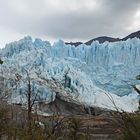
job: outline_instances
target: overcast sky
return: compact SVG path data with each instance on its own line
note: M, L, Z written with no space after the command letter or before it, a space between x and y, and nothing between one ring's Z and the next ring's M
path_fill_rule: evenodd
M59 39L62 39L66 41L85 41L99 36L104 35L115 37L122 37L130 33L135 31L140 30L140 0L0 0L0 47L4 47L6 43L20 39L27 35L33 36L33 38L37 37L42 38L46 40L50 40L52 42Z

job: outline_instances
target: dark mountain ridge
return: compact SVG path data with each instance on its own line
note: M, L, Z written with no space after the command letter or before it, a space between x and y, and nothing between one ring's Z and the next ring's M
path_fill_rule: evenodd
M77 47L78 46L84 43L80 42L65 42L66 45L73 45Z
M105 36L98 37L90 40L86 42L84 44L88 45L92 45L90 44L94 41L98 41L99 43L103 43L107 41L110 42L125 41L128 39L131 39L136 37L140 39L140 30L138 31L137 31L133 33L132 33L125 37L121 39L122 38L116 38ZM84 43L81 42L67 42L64 44L69 45L73 45L77 47L78 46Z
M136 37L140 39L140 29L139 31L132 33L120 40L125 41L128 39L131 39Z
M88 45L92 45L90 44L94 41L99 41L99 43L104 43L105 41L112 42L116 42L121 40L119 38L115 38L104 36L100 36L102 37L98 37L94 39L90 39L92 40L86 42L85 44Z

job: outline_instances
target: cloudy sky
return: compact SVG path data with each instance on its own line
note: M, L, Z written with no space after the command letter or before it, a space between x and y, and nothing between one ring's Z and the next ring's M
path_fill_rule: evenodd
M50 40L52 42L58 39L62 39L66 41L85 41L98 36L104 35L116 37L122 37L130 33L135 31L140 30L140 0L0 0L0 47L4 47L5 44L15 40L17 40L27 35L31 35L33 38L37 37L42 38L46 40Z

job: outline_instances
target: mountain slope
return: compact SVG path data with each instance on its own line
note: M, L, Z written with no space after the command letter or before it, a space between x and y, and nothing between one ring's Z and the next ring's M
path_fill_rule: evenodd
M110 42L116 42L121 40L118 38L114 38L105 36L101 36L101 37L96 38L86 42L85 44L88 45L92 45L90 44L94 41L98 41L99 43L103 43L107 41Z
M82 42L68 42L70 43L66 42L64 43L67 45L74 45L76 47L82 44Z
M119 38L115 38L106 36L102 36L100 37L94 38L84 43L84 44L88 45L92 45L91 44L93 41L97 41L102 44L103 43L107 41L110 42L127 41L125 40L130 39L132 39L136 37L136 38L140 38L140 31L139 31L132 33L129 35L121 39ZM77 46L82 44L82 42L72 42L68 43L66 42L67 45L73 45L77 47Z
M132 33L129 35L123 38L122 41L126 41L127 39L131 39L136 37L139 38L140 38L140 29L139 31Z

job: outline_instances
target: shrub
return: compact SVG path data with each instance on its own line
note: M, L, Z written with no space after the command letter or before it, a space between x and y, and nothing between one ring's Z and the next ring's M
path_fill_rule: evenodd
M140 115L128 115L126 116L125 116L123 120L124 124L123 135L123 139L126 140L140 140Z

